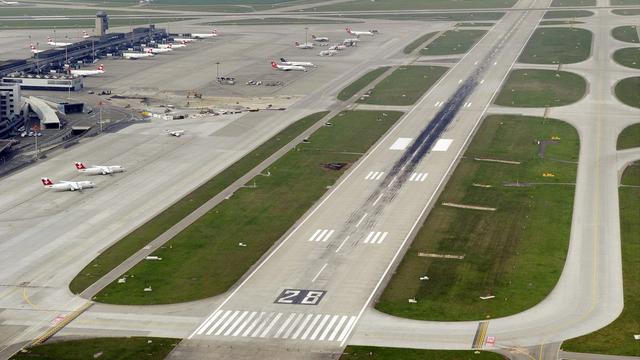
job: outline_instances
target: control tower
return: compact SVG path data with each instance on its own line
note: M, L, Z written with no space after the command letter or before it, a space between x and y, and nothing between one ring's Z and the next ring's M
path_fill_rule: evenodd
M108 17L105 11L100 11L96 13L95 28L95 32L97 36L101 36L105 35L109 27L108 24Z

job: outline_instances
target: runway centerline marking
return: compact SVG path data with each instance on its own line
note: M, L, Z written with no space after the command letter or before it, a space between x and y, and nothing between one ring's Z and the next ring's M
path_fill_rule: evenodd
M367 216L369 214L365 213L358 222L355 226L356 228L359 227L359 226Z
M374 200L373 206L375 206L382 197L383 197L384 193L381 193L375 201Z
M336 250L335 252L338 253L343 246L348 240L350 237L351 236L347 236Z
M326 262L314 277L312 280L312 282L316 282L315 281L327 266L329 264L327 263Z

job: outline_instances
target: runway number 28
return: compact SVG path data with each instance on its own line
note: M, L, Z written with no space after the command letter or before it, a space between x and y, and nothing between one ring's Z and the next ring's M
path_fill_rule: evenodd
M275 303L282 304L309 305L317 305L320 301L327 291L317 290L293 289L284 289L280 294L275 301Z

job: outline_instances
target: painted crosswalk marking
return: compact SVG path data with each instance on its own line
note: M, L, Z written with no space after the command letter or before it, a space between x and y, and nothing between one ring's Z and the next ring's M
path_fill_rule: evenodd
M322 229L317 229L313 234L308 240L309 241L322 242L326 242L332 235L335 231L336 230Z
M208 321L197 331L197 335L218 336L236 336L258 338L273 338L312 341L342 341L354 325L357 317L348 315L336 314L264 312L234 310L218 310L212 317L212 321Z
M421 173L413 172L408 181L422 182L425 181L428 175L428 173Z
M366 244L381 244L387 236L389 232L370 232L363 242Z
M365 178L365 180L380 180L384 174L384 172L378 171L370 171Z

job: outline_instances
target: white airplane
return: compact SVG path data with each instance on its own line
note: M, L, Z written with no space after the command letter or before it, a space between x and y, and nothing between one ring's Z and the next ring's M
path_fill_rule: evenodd
M344 45L336 45L329 47L328 51L329 50L336 51L340 51L346 49L346 46Z
M158 47L161 48L166 48L173 49L185 47L188 45L186 43L182 43L176 44L171 43L167 44L158 44Z
M47 40L47 44L51 46L58 46L63 47L71 45L73 43L60 42L56 42L50 37L48 37Z
M32 44L30 44L30 49L31 53L35 54L43 52L45 50L38 50L36 46Z
M123 166L117 165L110 166L92 165L90 167L86 167L84 163L80 162L75 162L74 165L78 172L84 173L90 175L104 175L116 173L124 172L127 170Z
M199 39L209 38L216 37L218 36L217 29L214 28L211 32L212 33L192 33L191 36L192 38Z
M0 1L2 4L7 5L17 5L20 3L16 1L7 1L1 0L3 1Z
M306 68L302 66L292 65L284 65L278 64L274 61L272 59L271 64L272 68L283 71L305 71L306 73L307 69Z
M312 49L314 48L314 44L312 43L302 43L296 42L294 43L297 48L304 49Z
M163 53L173 51L173 49L169 47L165 48L160 48L146 47L142 49L146 52L150 52L154 54Z
M195 40L192 38L174 38L173 40L178 42L185 43L189 43Z
M349 27L346 28L347 33L348 33L356 37L360 37L362 35L370 36L374 36L374 33L370 31L354 31Z
M133 60L141 58L152 57L156 54L151 53L153 52L145 51L147 52L123 52L122 56L124 57L122 58Z
M322 51L317 55L322 56L334 56L339 51L335 50L325 50L323 51Z
M95 183L90 181L80 181L76 182L68 181L62 181L54 184L52 180L48 178L42 178L41 180L45 188L54 190L55 191L74 191L78 190L80 191L87 188L91 188L95 187Z
M100 64L97 69L93 70L74 69L70 69L69 73L72 75L77 76L89 76L103 74L105 73L104 66L103 64Z
M82 39L83 38L85 39L90 37L90 35L85 31L83 31L82 35Z
M289 61L282 57L281 60L280 58L282 64L287 65L297 66L308 67L315 67L317 66L310 62L290 61Z
M184 134L185 131L183 130L176 130L170 131L172 130L166 130L166 133L171 136L179 137Z
M312 39L317 42L329 42L329 38L327 37L316 37L316 36L312 34Z
M360 42L360 39L356 38L348 38L343 41L343 44L350 43L356 43Z

